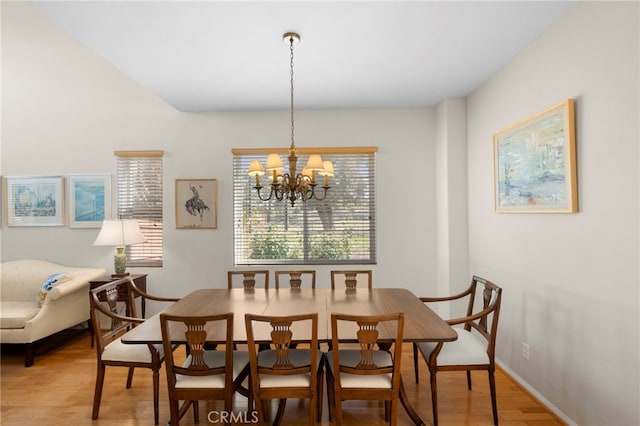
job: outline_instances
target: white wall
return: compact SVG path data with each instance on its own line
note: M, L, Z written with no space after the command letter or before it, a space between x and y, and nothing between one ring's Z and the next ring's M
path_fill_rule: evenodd
M191 114L177 112L59 30L27 5L2 2L2 26L3 118L1 172L3 176L86 173L115 173L113 150L164 149L164 207L164 267L159 269L132 269L136 272L148 272L150 289L156 294L181 296L198 287L226 287L226 271L233 268L232 242L232 148L253 147L287 147L289 143L289 111L276 112ZM377 158L379 208L377 218L378 265L372 265L376 282L391 287L408 287L420 294L433 293L435 288L435 247L433 134L435 111L431 109L347 111L296 111L296 138L298 146L379 146ZM99 229L9 227L2 225L2 260L28 257L45 258L65 264L97 265L112 271L112 248L91 246ZM219 180L218 230L195 230L175 229L174 181L178 178L215 178ZM329 267L320 267L318 286L329 287ZM408 192L406 184L420 182L419 191Z
M505 288L497 355L504 366L524 380L526 385L560 409L568 420L583 425L640 425L639 402L639 210L638 3L581 3L466 101L468 161L458 149L464 109L458 100L434 109L367 111L296 112L296 137L300 146L378 145L378 265L374 266L376 282L411 288L418 294L434 294L447 288L436 288L438 248L447 247L446 262L467 258L466 247L459 247L467 232L451 228L438 239L435 204L447 199L450 216L444 218L449 227L459 223L463 202L457 198L460 185L451 169L467 162L469 263L460 266L470 273L486 276ZM2 130L0 172L3 176L115 172L114 149L165 149L165 267L146 270L153 293L179 296L201 286L224 286L225 271L232 268L231 193L231 147L288 146L287 112L180 114L60 31L25 4L2 1ZM577 101L580 213L567 215L499 215L493 212L492 133L570 96ZM2 261L34 256L68 264L112 267L111 248L91 246L98 229L42 228L10 228L1 226ZM195 177L219 178L219 228L215 230L176 230L174 212L174 179ZM531 361L525 362L519 352L523 340L531 345ZM452 278L461 271L445 267L439 272ZM405 190L407 182L422 182L418 191ZM436 169L436 143L438 159L447 160L446 167ZM328 273L321 273L320 286L327 286ZM436 180L445 192L436 194Z
M639 8L637 2L582 2L575 7L471 96L467 102L468 125L469 201L470 271L489 277L505 288L497 353L502 364L519 376L542 397L550 401L575 423L582 425L639 425L639 324L639 172ZM567 98L576 99L578 171L580 212L576 214L496 214L492 204L492 133ZM521 355L521 342L531 344L531 358L527 362Z

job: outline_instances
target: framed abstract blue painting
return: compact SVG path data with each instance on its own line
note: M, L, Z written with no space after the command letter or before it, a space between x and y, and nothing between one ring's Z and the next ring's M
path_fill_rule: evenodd
M68 175L69 189L69 226L73 228L99 228L102 224L103 220L111 218L111 175L107 174L97 174L93 175Z
M494 174L494 203L495 211L501 213L573 213L578 211L576 160L575 114L574 100L568 99L562 102L494 134L493 139Z
M4 188L6 219L8 226L64 226L64 178L60 176L18 176L4 178Z

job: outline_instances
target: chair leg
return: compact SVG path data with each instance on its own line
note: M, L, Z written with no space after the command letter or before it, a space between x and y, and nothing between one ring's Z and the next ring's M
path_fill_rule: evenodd
M268 399L269 400L260 400L260 403L263 409L263 417L264 421L269 420L271 413L271 404L272 400Z
M317 401L316 406L316 414L317 422L321 422L322 416L323 399L324 387L324 357L320 364L320 368L318 369L317 376L317 388L316 393L317 391L316 397Z
M310 425L314 425L316 422L318 416L318 412L317 399L314 395L312 398L311 396L309 403L310 407L309 412L310 415L309 422Z
M98 419L101 400L101 396L102 392L105 373L105 365L99 362L98 364L97 371L96 382L95 386L93 408L92 419Z
M467 380L468 390L472 390L471 372L472 371L468 370L466 372Z
M171 398L170 403L170 426L179 426L179 425L180 413L179 415L180 408L179 401Z
M127 389L131 387L133 378L134 371L134 367L129 367L126 386Z
M159 369L153 369L153 390L154 412L154 424L157 425L159 424Z
M419 378L418 357L418 348L416 343L415 342L412 344L413 348L413 359L414 367L415 381L417 385L419 382Z
M490 369L488 374L489 376L489 381L491 397L493 417L494 421L494 425L498 426L498 416L497 405L496 392L495 381L494 370Z
M341 398L335 398L335 422L336 426L341 426L342 424L342 403Z
M434 371L430 371L430 382L431 388L432 404L433 418L433 422L434 426L438 426L438 416L437 397L437 393L436 372Z
M390 425L392 426L396 426L397 422L398 403L398 399L396 399L390 402Z

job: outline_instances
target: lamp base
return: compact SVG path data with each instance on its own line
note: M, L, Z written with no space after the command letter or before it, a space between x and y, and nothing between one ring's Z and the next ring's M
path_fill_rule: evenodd
M116 275L122 274L126 274L126 265L127 259L126 255L124 251L124 246L116 246L116 252L114 256L114 269Z

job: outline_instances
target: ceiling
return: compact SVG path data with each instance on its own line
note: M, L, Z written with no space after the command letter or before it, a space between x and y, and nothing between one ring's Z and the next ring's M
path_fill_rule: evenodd
M436 106L444 98L467 96L573 6L575 1L514 1L508 2L462 1L254 1L28 1L31 5L68 33L143 86L181 111L239 111L285 109L289 108L289 50L281 36L288 31L298 32L302 39L294 49L295 107L301 109L405 108Z

